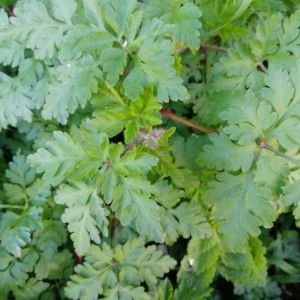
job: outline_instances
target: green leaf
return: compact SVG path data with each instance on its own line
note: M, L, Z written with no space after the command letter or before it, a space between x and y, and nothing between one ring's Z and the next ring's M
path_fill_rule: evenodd
M210 238L200 239L195 238L191 239L188 245L187 254L187 259L190 265L195 272L198 277L199 275L199 285L203 288L207 288L212 282L214 277L217 270L218 260L221 252L219 248L217 235L214 233Z
M6 212L2 217L0 228L0 234L1 246L4 247L7 252L12 254L16 257L20 257L23 249L27 244L31 242L31 233L35 230L40 229L41 225L40 221L40 215L42 211L40 208L31 207L27 212L25 212L21 215L11 212Z
M280 194L282 193L282 187L285 183L285 181L290 172L289 168L288 168L286 160L278 156L269 155L263 153L257 158L256 168L255 181L263 185Z
M296 181L287 185L283 188L283 195L284 195L282 200L284 207L288 207L293 205L293 214L295 218L297 226L299 227L300 225L300 206L299 187L299 180Z
M61 221L57 220L43 220L43 228L34 232L33 238L33 242L38 249L42 252L44 257L50 260L50 258L57 253L59 247L63 245L67 240L67 231L64 225Z
M28 122L32 121L32 114L31 109L34 109L34 104L28 95L30 91L29 87L24 85L20 82L18 77L10 77L4 73L0 72L0 99L1 103L0 108L0 129L6 129L8 125L16 126L18 120L22 119Z
M211 290L207 288L202 288L204 287L200 284L201 278L202 277L197 276L191 269L190 262L189 260L184 258L181 262L181 265L180 270L178 274L178 283L179 281L178 288L175 290L174 295L174 299L177 300L182 300L182 299L186 300L191 299L200 300L207 299L211 294Z
M261 186L255 184L251 175L251 173L243 175L232 175L224 173L218 176L218 181L210 183L209 190L205 193L205 198L215 205L214 216L219 226L219 231L222 236L222 244L224 248L233 251L241 251L245 250L245 244L248 239L249 235L255 237L260 234L260 226L267 228L271 227L277 216L276 207L271 192L268 188Z
M36 153L28 156L28 162L32 167L36 167L36 171L40 173L44 172L43 177L44 180L48 180L53 185L57 185L71 175L78 178L89 177L95 173L102 163L101 158L101 151L99 154L99 159L89 156L86 152L81 143L70 135L56 130L53 134L53 140L47 142L44 148L40 148ZM105 139L101 142L106 143ZM99 150L101 150L101 145Z
M258 60L263 61L268 55L272 55L277 51L278 47L278 38L282 35L281 26L282 17L278 14L274 14L269 18L265 20L262 24L257 27L256 32L253 38L250 42L250 47L252 52Z
M79 106L84 108L89 100L91 99L92 93L96 93L98 86L98 81L101 80L102 74L100 70L90 56L84 56L78 61L70 61L64 64L51 68L50 72L53 82L48 85L48 93L45 99L45 103L43 107L42 114L43 118L47 120L54 118L59 122L65 125L69 116L69 115L74 113Z
M53 9L58 21L51 17L44 4L35 0L30 1L22 2L14 8L14 17L9 18L10 22L6 27L1 29L0 32L1 40L8 40L12 39L25 45L27 49L32 49L37 59L53 58L55 50L62 42L64 33L73 26L70 22L71 15L74 11L74 0L68 0L64 5L60 4L61 9ZM67 14L61 15L67 11Z
M49 288L49 283L44 283L46 282L39 281L33 278L30 278L25 284L18 286L13 289L13 293L16 298L21 300L24 299L24 300L35 299L39 298L40 295Z
M246 253L225 253L227 252L221 254L221 261L218 265L218 270L227 280L231 280L240 284L254 286L263 286L266 284L267 270L267 262L265 256L264 257L265 250L260 240L256 238L250 238L248 243L246 247Z
M255 59L249 49L245 45L241 44L236 44L234 48L228 50L227 52L228 56L222 56L218 62L214 64L212 72L214 76L212 88L218 92L225 91L234 91L241 90L244 92L246 88L250 87L255 89L262 86L263 74L257 70Z
M279 117L282 117L286 111L289 104L292 98L294 93L294 89L289 79L288 73L284 71L281 66L277 65L271 65L268 73L265 79L265 83L267 87L262 89L262 97L272 105L276 111ZM285 89L281 89L282 86L285 86Z
M150 298L149 294L145 292L144 288L140 286L139 287L135 287L127 285L128 286L120 285L116 285L115 287L105 292L105 297L101 298L106 300L111 299L117 299L124 300L128 299L141 300L149 300Z
M198 158L198 162L202 165L212 168L214 167L218 170L229 170L236 171L241 169L242 172L247 172L251 167L253 163L254 158L258 150L258 148L255 142L249 144L244 146L240 146L233 143L228 137L228 136L221 132L220 134L211 134L209 137L213 144L211 145L207 145L203 147L204 152L200 153Z
M25 284L34 268L35 265L38 259L38 254L32 249L27 248L23 250L21 255L17 260L13 257L8 255L6 251L0 248L1 257L5 260L5 266L2 262L0 272L0 285L1 291L6 291L13 290L17 287L19 287Z
M97 186L99 186L101 194L103 195L103 198L106 203L109 204L112 202L113 197L113 193L116 187L117 183L117 177L113 169L108 169L100 175L98 176L97 181Z
M184 195L184 194L183 190L176 189L175 187L167 182L167 180L160 180L156 182L156 195L155 197L157 202L162 205L168 209L169 209L176 205Z
M149 286L154 286L157 282L157 278L161 277L176 265L176 261L172 258L167 255L163 255L163 252L156 250L156 247L153 245L146 248L144 245L145 243L143 238L138 238L127 242L124 246L120 245L116 247L115 252L114 258L123 266L119 274L121 282L129 284L134 284L144 282ZM158 264L161 267L157 268Z
M119 48L106 48L101 52L101 56L103 67L103 71L107 73L106 77L109 83L113 86L115 85L119 78L119 76L123 74L127 61L127 55L125 51L123 49Z
M69 0L62 2L58 0L51 0L52 6L52 11L55 18L56 19L64 23L68 24L72 24L72 18L76 10L77 5L75 1L73 0Z
M300 14L299 10L294 12L289 18L285 18L283 21L283 34L279 35L280 47L279 51L286 51L293 54L297 57L299 57L300 52L299 51L300 38L299 33L297 29L300 23Z
M123 35L126 22L129 17L133 12L137 4L137 0L129 0L125 2L121 0L111 0L113 1L108 1L104 7L103 15L109 27L113 29L114 32L118 37Z
M92 299L97 299L99 294L103 294L103 289L116 285L117 280L116 276L112 269L112 260L114 255L113 250L106 244L104 242L102 246L91 246L87 252L84 264L76 266L75 269L76 274L71 276L70 280L67 284L65 291L66 296L75 299L81 299L85 300Z
M160 37L162 34L167 32L171 29L170 25L164 23L160 20L156 18L147 21L143 24L137 37L127 48L132 54L134 64L123 83L125 91L125 95L134 101L138 97L139 93L143 92L145 86L151 84L155 86L156 93L155 94L160 102L168 102L169 98L174 101L181 100L186 100L188 96L186 88L182 84L182 80L177 75L174 66L174 59L172 55L172 43L167 39Z
M182 202L178 207L169 210L176 218L178 222L178 230L180 234L185 238L192 237L204 238L211 235L211 228L209 224L205 218L202 214L200 207L196 203L188 202Z
M241 145L246 145L253 142L259 138L263 138L266 134L268 130L274 123L277 119L277 113L272 111L272 107L268 103L264 101L259 101L251 90L245 94L244 101L233 102L231 107L226 111L221 113L220 116L222 119L227 121L230 125L224 128L224 132L231 138L229 139L236 140Z
M172 45L169 41L165 40L161 40L147 39L142 45L138 53L138 57L142 63L141 67L146 76L149 83L156 85L157 89L157 97L159 101L164 102L168 102L169 98L174 101L181 100L187 100L189 96L186 89L182 84L182 79L176 76L176 71L172 66L174 63L174 58L170 55L172 50Z
M24 45L16 41L12 40L6 40L1 42L0 49L0 59L1 63L5 66L10 65L13 67L15 67L21 64L21 63L25 58L25 57L24 53L25 49Z
M151 296L155 299L162 300L170 300L174 299L173 296L173 288L171 283L169 279L165 278L167 279L159 281L158 286L157 284L154 290L151 294L154 296Z
M272 132L272 136L275 137L281 146L288 150L297 145L299 145L300 139L299 128L300 130L299 123L299 118L295 117L289 117L280 123Z
M40 206L41 204L46 202L51 194L51 188L50 183L39 178L38 178L26 189L26 193L28 196L32 205Z
M181 3L184 1L175 1L169 0L164 2L158 1L152 1L148 2L146 9L146 16L151 17L159 17L167 23L176 25L172 31L172 37L176 42L185 44L189 47L195 50L199 48L200 44L200 32L201 24L199 20L201 12L197 6L191 3Z
M87 185L82 182L78 182L71 185L61 184L55 197L56 204L65 204L67 207L62 216L62 221L68 224L68 229L71 234L71 239L73 240L76 253L80 256L84 255L87 251L92 241L97 244L101 243L100 232L106 237L108 233L108 221L106 217L108 211L102 206L103 200L98 195L97 189L92 185Z
M21 186L13 184L4 184L3 186L5 193L7 197L7 202L9 203L18 204L16 203L23 204L28 200L27 197L26 193L24 192L24 188L21 187Z
M9 164L9 169L7 169L5 173L6 177L10 179L10 182L15 183L21 186L21 187L25 187L32 183L35 178L35 171L31 168L30 167L26 161L26 157L18 152L16 156L14 156L12 161Z
M113 194L113 201L111 207L123 226L127 226L134 221L137 232L143 236L160 243L164 241L163 231L160 222L159 211L160 213L159 207L155 201L153 200L151 196L154 192L154 187L146 180L139 178L140 177L130 178L125 177L119 179L119 183L116 188Z
M175 266L176 262L168 256L164 256L162 252L156 250L155 246L144 247L145 243L141 237L127 242L124 246L118 245L114 251L105 243L101 247L91 246L88 251L83 265L79 265L75 268L76 274L71 276L71 281L69 281L65 291L67 296L73 299L97 299L98 295L120 295L118 299L126 299L119 293L123 291L127 294L136 295L132 298L137 300L139 295L144 299L149 299L143 292L142 288L133 289L130 285L145 282L149 285L155 284L157 280L156 277L161 277L165 273ZM161 268L156 268L158 264Z
M150 170L154 166L158 163L158 158L146 153L140 152L138 150L134 151L135 150L126 152L118 163L114 165L114 169L116 173L120 176L127 176L133 174L142 174Z
M53 253L51 256L46 255L42 252L40 256L39 260L35 266L36 279L40 280L47 279L47 278L51 279L62 280L68 279L72 273L73 269L73 263L72 254L66 249L62 251Z
M144 87L147 83L148 81L146 75L143 71L142 69L142 65L138 62L137 61L135 65L129 74L126 77L123 83L125 92L125 95L131 99L135 100L144 91Z
M40 173L44 172L43 179L46 180L51 180L53 185L59 184L61 182L75 169L76 165L86 158L86 155L82 148L69 134L57 131L53 133L54 139L46 143L45 148L41 148L34 154L28 155L28 162L32 167L36 167L36 171ZM68 160L66 160L66 155L68 156Z

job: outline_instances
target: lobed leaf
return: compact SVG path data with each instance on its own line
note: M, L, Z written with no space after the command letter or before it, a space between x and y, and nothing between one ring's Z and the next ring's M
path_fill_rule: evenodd
M119 183L113 193L113 201L111 207L123 226L127 226L134 221L137 232L143 236L160 243L164 241L163 231L160 224L159 207L155 201L150 197L153 192L153 188L148 181L138 177L132 178L123 177L125 178L119 178Z
M248 171L251 167L258 148L255 142L249 144L244 146L240 146L233 143L228 137L228 136L221 132L220 134L211 134L210 139L213 144L211 145L207 145L203 147L204 152L200 153L198 158L198 162L202 165L212 168L214 167L218 170L229 170L236 171L240 169L244 173Z
M235 282L240 284L247 285L264 286L266 284L267 272L267 261L264 255L265 251L261 241L257 238L251 237L246 247L246 251L243 253L225 253L227 252L221 254L221 261L218 265L218 270L227 280L231 280Z
M73 240L76 253L81 256L86 253L92 241L97 244L101 243L100 232L106 237L108 233L108 221L106 217L108 211L103 206L103 200L98 196L97 189L92 185L88 185L82 182L78 182L71 185L61 184L55 197L56 204L65 204L67 207L61 217L63 222L68 224L68 230L71 234L71 239Z
M140 299L138 297L142 297L141 299L150 299L144 292L142 287L135 288L131 285L143 282L151 285L156 283L156 278L161 276L175 266L176 262L168 256L165 256L153 246L145 247L145 242L141 237L127 242L125 245L118 245L114 251L105 243L101 247L91 246L88 251L83 265L79 265L75 268L76 274L71 276L71 281L69 281L65 291L67 296L73 299L97 299L98 295L111 296L120 295L121 299L123 294L118 294L124 290L125 295L131 295L133 299ZM160 264L160 268L156 267Z
M236 175L232 175L224 173L218 176L218 181L211 183L209 188L204 197L215 206L214 216L219 225L219 231L222 236L222 243L225 249L232 251L243 251L249 235L255 237L260 234L260 226L267 228L271 227L277 216L276 207L270 190L266 187L260 186L254 183L251 173Z
M190 266L195 272L195 273L199 278L199 285L203 288L208 288L213 279L217 270L218 260L220 255L220 251L216 234L214 233L211 237L203 239L199 239L195 238L191 239L188 244L186 260L188 260Z

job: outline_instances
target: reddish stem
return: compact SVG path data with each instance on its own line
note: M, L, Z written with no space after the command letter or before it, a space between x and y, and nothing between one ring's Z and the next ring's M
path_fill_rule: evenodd
M197 124L189 120L179 116L172 112L166 109L161 109L160 112L162 115L177 122L178 122L190 127L202 132L209 133L217 133L217 131L210 128L208 128L199 124Z

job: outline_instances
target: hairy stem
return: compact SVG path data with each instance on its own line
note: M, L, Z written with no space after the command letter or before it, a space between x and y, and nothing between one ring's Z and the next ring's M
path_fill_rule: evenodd
M166 109L161 109L160 112L162 115L168 118L185 125L195 129L198 131L206 133L217 133L217 131L212 129L193 122L180 116L179 116L172 112Z
M210 51L208 50L215 51L226 52L229 50L225 47L218 46L212 45L202 44L200 47L200 51Z

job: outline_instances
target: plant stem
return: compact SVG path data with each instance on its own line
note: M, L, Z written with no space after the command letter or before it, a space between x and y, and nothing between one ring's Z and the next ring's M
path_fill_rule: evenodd
M116 90L117 89L115 89L111 86L110 85L106 80L104 83L104 84L110 92L121 105L126 106L122 98Z
M263 142L260 143L260 148L262 148L270 151L279 156L284 158L289 161L299 166L300 166L300 162L299 160L284 154L285 153L283 153L276 149L271 146L263 141Z
M195 129L201 132L208 133L217 133L217 131L210 128L205 127L199 124L193 122L177 115L174 113L166 109L161 109L160 112L162 115L177 122L181 123L185 125Z
M229 50L225 47L211 45L203 44L200 47L200 51L209 51L207 50L215 51L226 52Z
M264 66L262 62L258 62L257 65L262 71L266 73L268 71L266 67Z
M14 205L0 204L0 209L19 209L23 210L26 209L26 206Z

